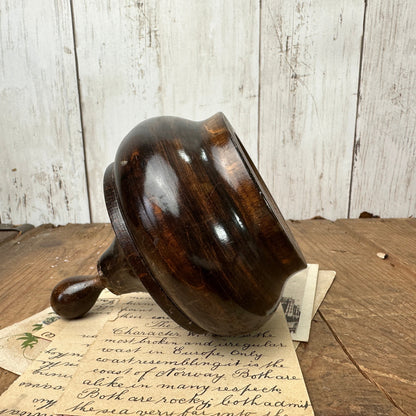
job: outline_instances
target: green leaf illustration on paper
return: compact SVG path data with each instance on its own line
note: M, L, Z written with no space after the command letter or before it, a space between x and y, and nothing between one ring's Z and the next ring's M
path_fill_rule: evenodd
M37 323L39 324L34 324L32 329L33 331L37 331L41 329L43 327L42 323Z
M38 343L38 337L32 334L32 333L27 332L23 334L19 337L17 339L23 341L21 345L22 349L26 349L27 347L34 348L32 347Z

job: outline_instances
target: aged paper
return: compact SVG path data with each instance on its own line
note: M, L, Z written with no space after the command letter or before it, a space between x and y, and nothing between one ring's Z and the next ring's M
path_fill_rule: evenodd
M24 320L0 330L0 367L19 375L23 373L41 351L43 351L60 330L55 324L60 318L53 312L51 308L48 308L43 311L32 316Z
M313 308L312 317L315 315L326 295L334 280L336 275L336 271L326 270L319 270L315 298ZM295 349L299 346L300 342L298 341L293 341L293 346L294 344Z
M314 303L313 308L312 316L314 316L319 308L324 299L336 276L336 272L331 270L320 270L318 274L318 278Z
M240 337L220 337L192 334L180 327L166 315L146 293L121 298L120 303L121 308L116 319L108 321L95 342L88 351L55 409L59 414L74 415L131 415L196 416L313 415L312 409L282 309L278 309L274 316L263 328L252 334Z
M0 367L16 374L21 375L31 364L34 360L49 344L63 328L68 321L61 319L50 307L26 319L0 330ZM101 293L100 298L112 298L117 297L106 289Z
M60 333L33 362L23 375L18 378L0 398L0 415L37 416L47 416L55 414L54 407L77 368L79 361L107 319L117 312L114 306L119 299L99 299L93 310L82 319L68 321Z
M309 335L316 289L319 265L315 264L308 264L307 268L297 273L289 278L284 287L281 301L286 317L291 335L294 341L308 341Z

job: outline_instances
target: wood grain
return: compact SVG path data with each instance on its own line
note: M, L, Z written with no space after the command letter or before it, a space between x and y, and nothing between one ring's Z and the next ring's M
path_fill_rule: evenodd
M359 372L354 364L345 353L329 328L318 312L313 320L311 328L310 341L306 344L302 343L297 350L299 360L314 410L316 416L378 415L383 416L403 415L403 413L392 404L379 389Z
M11 231L1 230L0 235L0 244L13 239L17 237L18 235L19 234L15 231Z
M83 119L83 124L92 220L105 222L109 222L103 195L103 176L106 168L114 159L118 145L127 133L141 120L159 114L159 80L158 61L160 53L157 46L157 14L154 2L127 1L89 2L73 2L74 14L74 31L80 80L80 96Z
M279 204L285 217L298 219L320 216L330 219L356 217L365 210L384 217L416 216L416 180L413 171L416 163L415 118L416 42L412 34L416 21L415 1L407 0L280 2L268 0L193 1L169 0L87 2L66 0L52 4L45 0L34 2L0 0L0 112L2 157L0 195L0 223L89 223L91 210L93 221L108 221L102 190L103 172L113 159L120 141L139 122L152 116L175 115L200 121L221 110L229 118Z
M357 238L358 233L350 233L342 223L319 220L292 223L292 228L308 262L319 263L321 267L336 270L337 277L320 309L322 316L346 354L365 378L380 390L391 403L406 415L411 415L416 405L415 387L416 355L415 322L416 298L416 282L414 278L414 272L398 259L391 261L381 260L376 254L382 247L375 247L375 243L361 236ZM400 244L399 235L395 243ZM394 232L390 238L395 238ZM375 414L370 411L366 414Z
M48 307L51 290L61 278L79 274L96 274L95 264L99 256L106 248L114 236L110 225L71 225L56 228L49 225L39 227L0 245L0 329L22 320ZM0 395L18 377L13 373L0 369Z
M259 45L259 31L260 8L258 0L196 1L179 0L181 1L158 2L160 19L159 34L161 58L160 64L161 86L162 114L175 115L196 120L203 120L220 111L224 113L234 127L251 158L257 166L258 131Z
M415 280L406 251L400 255L396 250L401 246L412 245L411 232L415 229L414 220L356 220L331 222L322 220L290 222L291 227L308 261L320 263L322 268L331 268L337 271L337 277L312 324L310 342L299 347L297 351L308 390L317 416L390 415L412 415L415 403L414 387L415 362L414 307ZM96 261L113 237L111 226L97 225L71 225L64 227L43 226L29 232L12 241L0 245L0 328L11 324L43 309L48 303L50 289L58 279L75 274L94 274ZM17 376L0 369L0 392L4 391ZM386 261L375 256L375 251L383 249L392 253ZM392 240L388 244L387 235Z
M340 220L337 223L347 228L349 233L353 233L357 239L365 238L373 243L374 252L382 252L387 254L387 258L383 261L391 262L397 266L402 265L416 273L416 219L410 218L408 219L371 219L359 222L352 220Z
M0 224L0 244L5 243L5 242L16 238L20 236L24 233L34 228L34 226L30 224L24 224L20 226L8 225L4 225Z
M416 87L416 40L413 34L416 23L416 3L412 1L402 1L398 2L377 0L368 2L364 39L363 60L361 78L360 99L357 123L357 139L355 150L351 200L351 217L358 217L359 213L365 210L383 217L406 217L416 215L416 177L414 173L416 162L416 96L414 92Z
M111 226L107 225L71 225L56 228L49 225L42 226L26 233L16 239L7 242L0 245L0 303L1 328L30 316L48 307L51 290L61 279L74 275L96 275L96 264L99 257L105 250L111 242L114 235ZM24 298L19 299L21 293L25 294Z
M362 1L349 1L279 2L266 0L262 2L261 26L260 107L259 146L260 170L286 218L310 218L318 215L330 219L347 216L356 109L360 51L364 6Z
M17 224L27 222L37 225L47 222L62 224L69 222L90 222L89 214L76 75L74 62L71 14L68 0L54 3L47 1L31 2L0 0L0 71L1 75L0 97L1 153L0 222Z
M105 200L118 241L135 274L135 280L140 280L153 298L170 317L187 330L198 333L208 333L224 336L234 336L250 333L261 327L276 310L286 279L294 273L305 268L306 264L285 222L228 121L221 112L206 120L198 122L176 117L160 117L142 122L132 131L120 147L114 163L105 172ZM112 271L101 283L111 289L115 282L124 294L132 282L130 275L121 277ZM64 296L62 307L72 314L80 307ZM69 290L77 298L86 299L87 292L79 293L70 286ZM89 293L94 293L87 284Z
M102 2L74 2L74 20L80 79L81 95L88 175L90 188L92 217L93 221L108 221L102 190L103 173L108 164L113 160L118 146L122 139L136 124L149 117L163 115L175 115L197 120L205 119L218 111L224 111L238 130L240 136L254 160L257 160L257 118L259 7L257 1L231 1L191 2L183 0L139 2L130 0Z
M172 0L138 2L127 0L94 4L66 0L52 6L47 1L31 2L1 0L1 85L0 120L3 130L1 141L3 152L0 219L3 223L47 223L88 222L90 218L86 180L88 176L93 221L108 221L102 194L103 171L114 157L118 145L127 132L140 121L153 115L170 114L201 120L221 110L229 117L254 160L260 159L260 170L287 218L306 218L318 215L331 219L357 215L364 210L386 217L415 216L416 180L412 170L416 162L415 121L415 43L411 34L415 23L416 7L413 1L360 1L312 2L233 1L191 2ZM360 91L358 120L355 111L358 87ZM83 134L85 138L86 157L83 148ZM79 71L79 91L77 84L77 67Z

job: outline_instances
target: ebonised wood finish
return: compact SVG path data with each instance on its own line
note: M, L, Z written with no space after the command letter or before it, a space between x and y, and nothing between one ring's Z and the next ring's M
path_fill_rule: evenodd
M235 335L247 333L258 328L269 319L277 307L284 283L290 275L307 265L277 206L230 124L221 112L204 121L196 122L174 117L159 117L144 121L131 131L120 145L114 163L107 168L104 179L104 191L108 212L117 238L98 263L98 288L107 287L117 294L146 289L169 316L182 326L194 332L207 332L219 335ZM52 305L57 305L61 289L59 284L54 290ZM68 293L68 283L61 284Z

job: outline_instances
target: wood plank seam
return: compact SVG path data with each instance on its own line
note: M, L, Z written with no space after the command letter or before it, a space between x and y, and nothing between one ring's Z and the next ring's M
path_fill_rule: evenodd
M261 113L261 77L262 73L261 69L262 49L262 9L263 5L262 0L257 0L259 1L258 5L259 5L258 9L259 13L258 20L259 25L258 40L258 69L257 67L258 75L258 88L257 95L258 93L257 108L257 146L256 144L257 151L256 166L260 169L260 143L261 125L260 121Z
M415 214L415 202L411 198L415 195L416 183L414 168L416 159L414 129L416 120L415 105L415 63L412 42L406 30L415 27L416 3L409 1L398 2L377 0L368 2L368 7L361 82L360 116L357 121L357 137L359 141L355 163L351 197L351 217L357 217L363 209L377 214L383 217L406 217Z
M55 226L51 224L43 224L41 225L36 227L27 231L28 232L22 233L17 235L13 238L8 239L2 242L1 245L2 248L21 244L21 242L27 239L31 238L37 234L48 229L52 229L56 227Z
M384 387L375 381L358 363L351 354L338 336L321 311L318 312L320 316L327 326L336 341L340 346L348 358L351 362L356 368L362 376L375 386L379 390L380 390L391 403L395 407L406 416L410 416L410 414L408 413L399 406L391 396L384 388Z
M350 218L351 203L352 191L352 185L354 174L355 161L357 156L357 146L359 146L359 138L357 141L357 132L359 113L360 103L361 85L363 58L364 45L365 37L366 19L367 13L367 0L364 0L363 22L362 35L360 49L360 56L358 74L357 96L356 111L354 131L352 155L351 160L350 180L349 189L348 201L347 218Z
M74 11L73 2L74 1L70 0L70 12L72 35L74 55L74 63L76 75L77 89L78 100L79 114L81 130L82 148L84 160L85 176L86 186L87 200L89 215L89 220L92 224L92 215L91 200L90 189L89 172L87 164L86 150L85 137L85 126L83 117L82 98L81 94L79 66L77 48L77 43L75 27L75 16Z
M347 217L349 195L351 160L353 152L354 127L357 108L357 87L359 82L360 46L362 37L364 0L328 2L274 2L270 0L262 0L261 97L260 139L259 166L264 180L277 200L284 216L293 219L310 218L318 215L331 219ZM343 109L337 112L337 120L329 116L334 108ZM323 201L332 201L328 205Z

